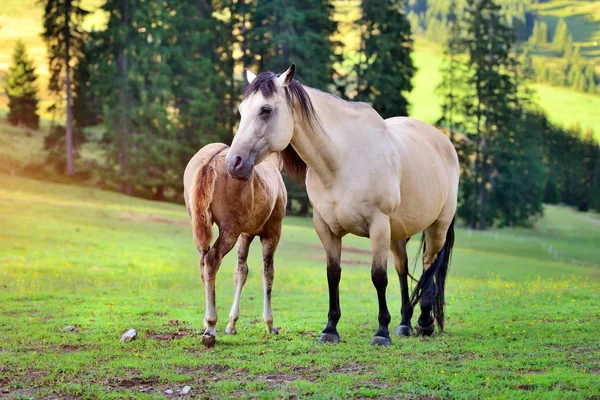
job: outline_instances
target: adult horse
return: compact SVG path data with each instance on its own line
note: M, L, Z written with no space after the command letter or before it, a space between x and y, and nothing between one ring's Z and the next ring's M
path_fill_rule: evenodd
M411 319L414 305L420 301L421 313L416 328L418 334L431 335L434 330L434 317L442 331L444 319L444 285L454 238L453 225L457 202L459 171L457 154L448 138L434 127L410 118L397 117L384 120L368 104L347 102L333 95L302 85L294 79L295 64L282 74L262 73L257 76L247 71L249 86L239 107L241 121L226 160L228 172L234 178L242 179L272 152L281 152L288 174L299 176L306 174L305 183L314 211L313 218L315 228L326 252L329 301L328 323L319 341L336 343L340 340L336 327L341 315L338 289L341 273L341 238L349 233L370 239L372 251L372 281L376 289L379 305L379 327L371 344L389 346L391 342L388 326L391 319L386 302L388 248L392 251L400 281L402 301L402 319L396 334L409 335L413 333ZM406 240L424 230L423 274L409 298Z
M233 179L228 175L225 165L225 155L229 147L221 143L213 143L204 147L197 152L187 165L184 174L184 198L192 223L193 240L201 255L200 264L201 276L205 287L206 303L203 342L206 346L213 346L216 341L216 329L217 317L215 297L215 286L216 274L223 258L238 241L238 260L235 272L235 294L225 334L236 334L236 323L240 315L239 306L241 292L248 274L247 258L250 244L255 237L259 236L262 244L264 265L262 271L263 276L264 304L263 318L266 325L267 332L276 334L277 330L273 325L273 319L271 307L271 293L274 275L273 257L280 238L282 221L285 214L287 195L280 171L281 162L279 154L273 154L265 159L263 163L248 174L243 181ZM219 227L219 236L211 248L213 222Z

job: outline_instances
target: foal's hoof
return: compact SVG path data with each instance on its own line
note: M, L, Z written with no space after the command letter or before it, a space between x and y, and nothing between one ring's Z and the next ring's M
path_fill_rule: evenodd
M413 331L412 327L408 325L399 325L396 332L396 335L408 336L412 336L414 332Z
M234 328L230 328L228 325L225 330L225 334L232 335L236 335L237 333L236 329Z
M432 321L430 325L423 327L418 321L416 327L417 335L420 336L432 336L434 332L435 328L435 323Z
M208 334L204 334L202 340L203 345L208 348L214 347L216 343L216 337L213 335Z
M337 334L329 333L322 333L322 334L319 339L319 343L327 343L338 344L339 342L339 337Z
M375 346L375 345L380 346L387 347L391 346L391 338L387 337L379 336L375 336L370 343L370 345Z

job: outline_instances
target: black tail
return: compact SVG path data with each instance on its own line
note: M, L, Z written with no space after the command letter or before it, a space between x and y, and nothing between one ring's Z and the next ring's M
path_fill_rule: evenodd
M443 331L444 327L445 295L445 283L449 267L454 241L454 218L448 229L444 246L438 253L436 261L431 266L428 270L423 273L411 295L411 301L413 309L420 301L423 304L433 304L433 313L440 331ZM425 253L424 234L422 239L423 249ZM433 290L425 290L430 287ZM426 297L422 296L426 293Z

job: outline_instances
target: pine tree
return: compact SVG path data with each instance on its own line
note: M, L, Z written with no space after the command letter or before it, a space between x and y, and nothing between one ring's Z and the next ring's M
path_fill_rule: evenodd
M442 77L441 81L436 90L443 98L441 107L442 109L442 115L438 121L438 125L448 126L450 139L454 144L454 132L457 128L457 123L456 116L457 112L458 98L460 91L457 86L461 80L457 75L464 73L463 63L459 62L458 58L463 51L461 47L461 27L455 12L456 9L455 0L451 0L448 15L448 36L444 52L445 57L440 69Z
M530 132L532 126L525 108L528 101L522 97L528 92L519 87L524 75L513 52L514 36L511 30L500 18L500 8L491 0L469 0L467 4L463 45L466 51L468 72L465 76L465 84L472 88L461 100L461 112L464 119L464 126L475 145L475 150L473 166L463 170L463 196L459 212L473 228L484 229L491 223L510 224L525 223L540 212L544 186L536 183L540 178L545 182L541 156L541 135Z
M412 80L416 70L411 57L413 46L410 27L404 9L404 0L386 0L382 2L363 0L362 5L363 16L360 22L362 31L362 39L363 45L359 54L360 60L356 67L358 77L357 82L357 93L356 100L370 102L375 109L385 118L396 116L408 115L409 104L406 95L413 89Z
M249 27L245 36L249 53L246 62L248 66L260 72L267 71L281 72L286 70L292 63L296 63L298 79L304 84L324 90L332 87L333 63L338 59L334 53L334 44L330 38L336 30L337 26L333 18L333 7L329 0L302 0L291 2L284 0L264 0L251 5Z
M74 175L73 155L72 86L71 66L81 57L81 53L87 39L87 35L80 26L87 11L81 8L79 0L46 0L44 16L44 28L43 37L47 45L49 61L50 78L48 90L59 98L53 107L56 108L61 101L60 97L65 91L66 125L65 137L66 149L66 175Z
M134 0L110 0L102 7L108 14L107 29L93 35L92 82L104 104L103 115L106 128L105 141L108 167L118 166L117 179L124 193L132 194L136 191L142 195L162 199L169 188L181 194L181 172L193 154L202 146L212 141L228 141L231 124L230 100L224 101L229 93L227 67L223 67L223 55L226 51L215 37L225 34L227 24L214 18L213 13L223 11L213 9L211 1L183 0L176 2L149 2Z
M12 64L9 69L5 84L5 90L9 100L9 110L7 118L10 123L17 126L26 126L33 129L38 129L39 125L39 116L37 113L38 100L37 75L35 72L35 66L28 56L26 50L23 40L17 40L14 50Z

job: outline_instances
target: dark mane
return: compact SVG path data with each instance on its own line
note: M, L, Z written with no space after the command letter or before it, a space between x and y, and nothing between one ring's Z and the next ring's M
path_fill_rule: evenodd
M307 170L307 165L301 158L290 143L280 154L283 164L285 175L287 175L294 183L303 185L305 182Z
M303 86L297 80L293 80L284 90L288 106L294 111L296 106L299 108L301 117L309 123L313 130L316 125L320 125L312 102ZM307 166L290 144L280 153L281 155L286 175L295 182L303 184L306 176ZM246 90L244 94L244 99L259 91L267 99L271 98L275 95L277 88L275 84L275 78L280 76L271 72L263 72L256 77Z
M308 94L300 82L294 79L284 88L287 104L294 111L296 105L299 107L302 118L309 122L311 128L315 129L315 124L319 122L312 102ZM272 98L275 94L277 90L275 83L275 79L281 75L270 72L264 72L259 74L247 88L243 98L245 99L258 91L267 99Z

